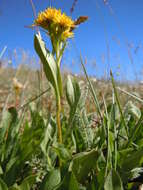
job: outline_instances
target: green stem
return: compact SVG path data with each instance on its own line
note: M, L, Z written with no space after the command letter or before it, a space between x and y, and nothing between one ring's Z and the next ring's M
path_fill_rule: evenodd
M59 143L62 143L62 136L61 123L60 119L61 107L61 99L59 98L57 102L57 107L56 118L58 130L58 133Z
M61 122L60 118L61 110L61 105L62 89L62 82L60 70L60 66L61 60L63 53L64 52L61 52L62 45L59 39L58 41L57 39L55 53L56 59L56 63L58 68L57 79L58 79L59 91L60 92L58 96L57 97L57 104L56 119L58 131L58 137L59 143L62 143L62 133Z
M62 135L61 122L60 118L61 108L61 93L57 99L57 105L56 118L58 130L58 133L59 143L62 143ZM58 67L60 67L60 60L61 62L60 55L60 51L59 40L56 45L57 45L56 48L56 62ZM59 75L61 73L58 73L58 77ZM60 72L60 69L57 71Z

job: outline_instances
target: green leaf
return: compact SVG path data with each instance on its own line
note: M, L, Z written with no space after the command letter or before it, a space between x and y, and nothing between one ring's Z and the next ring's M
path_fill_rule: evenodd
M68 174L67 172L63 180L63 181L60 186L60 188L55 189L58 190L80 190L79 187L78 183L75 176L72 172L68 172Z
M12 120L12 114L8 111L4 111L2 117L2 119L0 125L0 142L2 142L5 138L6 133L11 124Z
M54 190L55 189L58 184L59 186L59 184L61 181L61 177L60 170L56 169L51 171L44 177L44 178L41 184L40 189L41 190L48 190L46 189L50 190Z
M13 153L16 149L17 144L18 145L17 141L18 143L19 130L21 126L21 122L23 119L23 113L22 116L20 119L18 119L17 114L16 108L12 107L8 109L8 111L11 115L11 121L10 125L7 130L6 132L6 136L5 140L6 140L4 148L4 159L7 160L11 157L12 157L12 151Z
M126 183L127 183L131 176L132 172L135 168L138 168L142 166L143 160L143 151L142 149L138 150L135 150L132 148L128 149L125 149L121 151L118 152L118 163L120 170L119 169L120 175L121 177L123 182Z
M1 166L0 167L0 175L3 174L3 170Z
M8 188L4 181L0 178L0 190L8 190Z
M67 80L66 88L66 92L67 100L70 106L72 107L74 105L75 101L75 93L73 85L73 82L70 76L71 75L68 75Z
M64 144L57 144L52 147L53 149L59 157L59 159L63 162L65 162L71 159L72 158L72 154L70 152L67 148L66 149Z
M27 177L22 181L23 182L19 185L15 184L8 189L10 190L31 190L32 187L36 180L36 176L35 175L32 175Z
M76 106L79 100L81 95L80 88L78 82L69 75L68 75L67 79L66 90L66 94L67 100L72 110L73 108L71 107L75 107L75 104Z
M75 155L72 162L70 167L74 174L79 182L84 182L84 181L87 177L90 172L96 168L96 163L99 156L99 152L93 149L94 150L92 150L88 152L83 152Z
M20 190L30 190L33 185L34 184L36 180L36 176L34 175L30 175L32 176L29 176L25 178L20 186Z
M68 77L68 78L66 86L66 92L67 100L70 106L70 113L68 125L69 125L68 132L69 134L71 130L71 125L74 119L75 115L77 109L81 94L79 85L77 81L69 76Z
M56 130L55 126L51 126L50 122L45 130L44 138L43 139L40 146L41 146L41 149L46 157L47 154L47 151L49 143L53 140L53 137L56 131Z
M143 152L142 148L141 150L132 150L131 148L131 151L126 151L128 152L124 151L123 154L121 150L120 153L121 154L120 157L121 160L119 161L121 162L120 165L121 165L120 167L122 168L123 172L129 171L135 168L136 167L140 167L141 165L141 163L140 163L143 158ZM129 150L128 148L127 150Z
M9 190L21 190L19 186L13 185L15 186L10 187Z
M36 34L34 38L34 43L35 49L40 58L43 65L44 71L46 76L48 80L52 85L55 90L57 97L61 94L63 93L58 91L60 90L58 86L59 81L57 81L59 73L58 72L57 64L56 63L54 57L49 51L50 50L46 49L45 44L40 35L38 34Z
M14 148L12 143L13 150L12 154L9 160L6 160L7 162L6 166L5 164L4 176L4 180L7 184L8 186L12 186L15 182L17 178L24 169L26 164L25 163L30 160L35 153L40 149L40 146L42 139L44 131L44 127L45 128L43 119L39 114L39 113L35 111L36 112L31 112L31 123L26 122L25 126L23 128L24 130L22 134L19 134L20 136L17 141L16 148L15 146ZM27 175L26 170L25 175L26 176Z
M131 114L135 116L139 119L141 115L141 113L140 109L136 106L134 105L132 101L129 101L126 106L125 114L126 113L127 115L127 113Z
M105 190L123 190L123 187L121 179L118 173L113 169L109 172L109 173L105 180L104 189Z
M81 109L83 110L79 109L78 110L77 114L78 113L80 117L80 121L81 125L79 123L78 129L77 129L81 136L84 142L83 142L86 147L90 149L94 143L94 140L95 134L93 130L90 125L91 125L91 122L89 122L86 111L85 107L83 108ZM78 140L80 139L77 139L78 137L76 138L76 142L80 141ZM78 143L77 146L78 148Z
M141 138L140 137L141 132L142 128L143 116L143 114L142 114L136 125L133 126L129 140L127 146L131 146L129 145L136 139L140 141L140 139L143 139Z

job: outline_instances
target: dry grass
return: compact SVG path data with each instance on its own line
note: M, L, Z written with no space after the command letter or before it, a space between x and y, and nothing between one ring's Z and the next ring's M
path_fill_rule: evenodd
M22 65L16 70L17 69L7 68L0 68L0 79L1 77L0 84L0 110L2 110L4 106L7 99L8 97L8 100L7 107L15 105L19 107L25 103L30 99L33 98L48 88L49 88L49 85L44 75L42 76L40 71L31 69L24 65ZM91 77L91 80L97 92L97 95L102 107L103 101L103 96L105 97L106 101L110 102L111 100L112 90L112 86L110 82L111 81L105 81L104 79L100 80L95 80L95 79ZM123 82L121 83L117 83L117 86L126 91L136 95L139 97L143 97L143 85L138 83L127 83ZM54 98L53 93L51 96L51 90L50 93L46 93L42 96L40 100L41 102L41 106L44 109L50 108L50 109L54 110L55 105L53 103ZM18 98L17 103L16 102L16 98L15 91L13 87L13 78L17 78L17 79L23 86L23 90L22 88ZM119 90L119 95L122 105L124 105L128 100L132 100L133 98L120 91ZM81 76L76 76L76 77L80 84L81 88L88 90L88 85L86 84L85 77ZM92 99L89 94L89 98L87 98L87 108L88 112L92 112L95 111L92 101ZM63 73L64 77L62 78L66 79L66 75L69 73ZM139 104L138 103L138 102L134 100L139 107L143 106ZM66 81L65 79L64 83L64 85ZM42 81L41 82L41 77L42 77Z

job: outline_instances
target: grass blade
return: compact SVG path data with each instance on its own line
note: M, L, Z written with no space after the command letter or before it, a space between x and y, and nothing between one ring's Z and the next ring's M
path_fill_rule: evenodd
M117 90L115 84L112 72L111 70L110 73L112 84L114 91L115 98L118 106L121 117L122 122L125 128L128 139L129 137L128 130L124 117L120 103L118 96Z
M143 100L139 97L135 95L124 90L118 87L117 89L125 94L130 96L131 97L135 99L143 104Z
M84 72L87 80L89 84L89 87L93 97L94 102L96 107L101 120L102 120L102 115L100 107L99 102L96 95L95 89L94 89L92 84L89 78L85 67L81 56L80 57L81 64L83 68L83 70Z

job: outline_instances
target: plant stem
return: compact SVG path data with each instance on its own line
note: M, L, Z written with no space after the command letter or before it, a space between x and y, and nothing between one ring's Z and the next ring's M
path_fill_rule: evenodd
M60 93L57 98L57 103L56 118L58 130L58 133L59 143L62 143L62 135L61 122L60 118L61 108L61 93ZM60 80L61 80L60 67L61 58L62 56L60 54L60 43L61 42L57 41L56 48L56 53L55 51L56 55L56 62L58 69L58 74L57 78ZM59 88L62 88L60 85ZM60 84L60 81L59 82Z
M61 107L61 99L59 98L57 102L57 107L56 118L57 122L58 132L59 143L62 143L62 136L61 123L60 119Z

